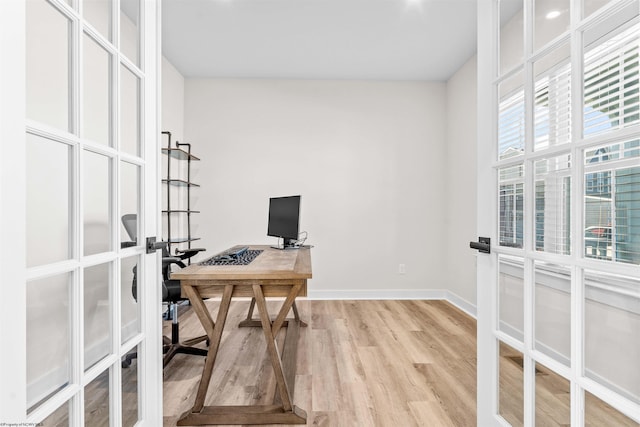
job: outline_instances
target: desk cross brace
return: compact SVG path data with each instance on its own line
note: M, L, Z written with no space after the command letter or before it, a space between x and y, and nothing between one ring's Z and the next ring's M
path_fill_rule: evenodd
M253 319L253 314L255 307L256 301L255 297L252 297L246 319L242 321L237 325L240 327L261 327L261 320ZM295 299L291 307L294 315L294 319L299 323L300 327L306 327L309 325L302 320L301 321ZM288 320L284 320L282 326L288 326Z
M308 326L300 320L295 300L302 287L301 283L292 285L275 319L272 321L268 312L262 286L258 284L252 284L253 295L248 317L240 326L262 326L267 346L267 351L275 375L277 390L273 405L227 406L205 406L204 402L211 378L231 300L234 292L234 284L225 284L215 324L196 286L183 284L183 291L189 299L195 312L203 326L210 341L209 353L206 359L193 408L183 415L177 425L240 424L306 424L306 412L292 404L295 381L295 359L299 326ZM280 354L276 340L278 333L283 326L287 326L283 355ZM285 318L293 306L295 321L289 321ZM253 310L257 306L260 320L252 320ZM283 360L287 362L283 368Z

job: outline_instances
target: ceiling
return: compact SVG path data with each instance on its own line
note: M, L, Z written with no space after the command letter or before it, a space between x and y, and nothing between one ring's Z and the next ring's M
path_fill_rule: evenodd
M445 81L476 52L476 0L162 0L162 39L164 56L186 77L229 78L337 79Z

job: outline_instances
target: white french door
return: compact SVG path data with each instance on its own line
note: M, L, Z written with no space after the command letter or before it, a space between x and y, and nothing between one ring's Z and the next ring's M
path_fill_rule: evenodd
M2 289L8 309L0 328L3 345L0 367L0 423L29 423L47 425L160 425L162 421L161 328L158 254L146 252L145 237L159 235L158 174L159 134L158 118L159 38L159 4L149 0L3 0L0 5L1 61L0 76L2 190L0 196L2 211ZM121 367L121 358L135 350L139 358L127 369ZM136 227L125 229L122 216L134 213Z
M491 238L491 254L478 254L478 426L511 425L636 426L640 424L640 166L640 3L636 0L487 0L478 2L478 228L480 236Z

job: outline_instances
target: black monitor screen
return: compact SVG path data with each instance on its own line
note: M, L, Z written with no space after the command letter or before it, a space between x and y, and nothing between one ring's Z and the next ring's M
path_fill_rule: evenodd
M292 239L298 239L299 213L301 196L294 196L270 198L269 209L268 229L267 236L282 237L285 241L285 246Z

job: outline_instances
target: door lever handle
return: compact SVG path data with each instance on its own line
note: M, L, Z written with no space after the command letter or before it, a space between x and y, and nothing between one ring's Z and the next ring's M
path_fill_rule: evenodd
M478 242L470 242L470 248L475 249L477 249L480 253L484 253L489 254L490 252L490 238L486 237L479 237Z
M147 237L146 240L146 253L149 254L161 249L165 248L167 244L167 242L159 241L161 242L156 242L156 238L155 236L153 237Z

